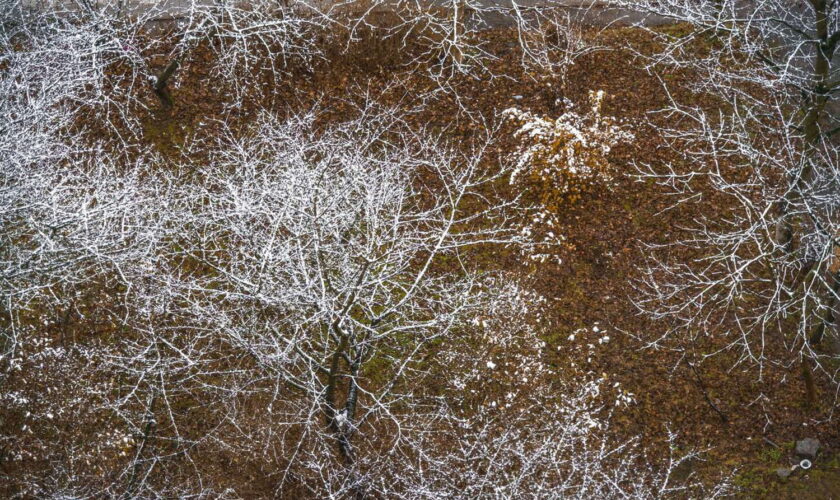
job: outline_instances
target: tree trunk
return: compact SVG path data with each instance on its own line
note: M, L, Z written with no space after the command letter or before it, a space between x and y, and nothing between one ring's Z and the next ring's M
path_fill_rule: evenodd
M174 103L168 88L167 85L169 80L179 67L181 56L179 56L171 61L157 77L153 85L153 89L155 93L159 98L165 109L171 109Z
M817 391L812 370L807 361L803 359L802 361L801 368L806 390L806 403L808 408L815 409L817 405Z
M803 116L801 127L804 135L805 147L810 148L816 147L821 139L820 122L823 116L828 99L828 88L831 71L831 60L834 46L829 39L827 10L828 6L826 0L810 0L815 11L815 25L816 37L819 42L815 52L812 89L810 95L806 96L802 105L801 112ZM789 212L801 195L803 190L812 179L813 175L813 163L808 163L803 169L790 179L789 188L779 206L779 217L776 224L775 233L775 242L787 252L791 251L794 229Z

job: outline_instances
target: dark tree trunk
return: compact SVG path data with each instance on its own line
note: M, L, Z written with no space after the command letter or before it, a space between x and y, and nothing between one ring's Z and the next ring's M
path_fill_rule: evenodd
M180 66L180 57L179 57L172 60L157 77L153 85L153 89L155 93L161 101L162 105L167 109L171 109L174 103L167 85L170 79Z

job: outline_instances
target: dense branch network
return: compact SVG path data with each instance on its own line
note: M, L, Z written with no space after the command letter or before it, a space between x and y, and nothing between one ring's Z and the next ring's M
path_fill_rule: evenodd
M547 365L537 320L545 301L509 274L489 271L471 257L478 248L521 249L533 244L521 227L522 204L511 184L515 168L496 151L499 130L482 122L473 144L451 144L392 109L367 101L346 120L324 119L328 112L265 106L247 126L223 127L223 134L188 136L178 154L164 154L144 144L142 113L175 113L179 70L207 48L232 109L272 88L262 75L280 80L302 68L312 70L330 40L340 40L349 51L365 28L413 49L404 66L425 69L441 92L456 75L479 75L489 57L476 34L489 13L502 14L522 32L522 63L532 70L544 63L564 84L567 65L592 50L569 16L543 11L452 2L450 10L397 2L389 12L397 21L379 27L372 18L379 4L314 6L304 2L191 2L169 23L161 23L162 10L137 11L124 2L98 3L79 0L39 10L22 1L0 3L0 147L0 319L2 323L0 468L11 493L24 496L110 497L245 496L247 479L231 476L233 465L270 483L277 494L329 497L657 497L705 491L691 479L675 483L670 476L693 452L650 467L637 441L611 437L604 378L561 383ZM544 126L552 160L527 143L518 156L541 160L517 166L521 171L607 175L604 157L612 146L631 136L601 114L597 99L587 117L570 112L555 120L518 112L524 122ZM821 215L828 200L818 202L812 212Z

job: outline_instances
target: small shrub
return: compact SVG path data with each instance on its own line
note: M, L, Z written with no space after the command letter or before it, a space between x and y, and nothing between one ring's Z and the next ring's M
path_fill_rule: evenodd
M514 121L518 128L513 134L523 142L516 154L515 167L510 178L510 184L520 183L534 187L536 206L521 231L523 235L534 243L526 252L529 259L541 262L549 260L560 262L560 257L554 253L563 244L562 225L557 215L561 207L578 201L587 190L597 185L611 186L615 173L614 168L608 160L609 153L615 145L633 139L633 134L622 129L615 118L601 115L601 107L604 91L590 92L590 109L584 115L570 110L557 118L544 117L514 108L508 109L504 113L508 119Z
M612 148L618 144L633 139L633 135L619 126L615 118L602 115L601 108L604 91L590 92L590 110L585 114L569 111L556 118L543 117L514 108L508 109L504 113L509 119L515 121L519 127L514 135L522 139L523 145L517 153L517 163L510 180L512 184L527 177L551 185L553 193L545 201L546 208L553 211L560 197L570 202L576 201L585 190L597 184L611 185L614 172L607 158Z

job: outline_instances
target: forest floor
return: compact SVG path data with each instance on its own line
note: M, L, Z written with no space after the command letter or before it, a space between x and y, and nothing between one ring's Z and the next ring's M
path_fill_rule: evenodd
M701 106L714 106L689 90L686 75L648 72L630 49L650 53L657 49L650 35L636 28L615 28L604 32L598 42L609 49L581 57L570 70L565 83L529 75L522 67L514 32L501 29L485 33L488 51L497 57L484 75L451 77L447 93L422 69L400 67L400 48L374 44L343 54L333 54L307 70L295 70L262 93L261 102L230 109L225 91L215 88L209 75L210 51L198 51L180 71L172 91L175 108L163 111L151 95L143 133L164 155L177 156L186 136L217 133L221 119L231 126L249 123L258 107L320 110L324 121L351 115L355 104L367 98L405 110L411 121L456 143L468 144L476 134L478 119L499 123L501 111L514 106L540 115L557 116L564 110L563 98L584 107L590 90L605 90L604 114L617 117L634 133L636 140L611 152L611 162L620 174L613 187L592 188L581 197L555 209L563 224L564 244L552 250L560 262L524 262L518 254L486 255L486 260L518 274L548 301L543 320L544 334L559 374L571 377L605 373L636 400L613 414L613 430L626 437L639 436L651 454L665 453L667 429L679 435L680 446L708 449L703 462L696 462L681 473L695 472L701 479L737 469L734 481L745 497L829 498L840 495L839 435L837 426L827 420L835 397L828 386L821 387L824 407L808 408L798 364L767 365L760 383L754 366L734 364L736 355L724 352L690 368L686 351L646 349L644 339L654 338L667 327L639 315L633 301L647 255L641 242L664 242L674 237L681 222L689 220L697 206L662 212L672 202L657 186L633 178L633 162L660 164L676 158L652 126L666 117L650 113L667 105L664 81L675 98ZM789 465L794 441L807 437L819 438L824 447L810 474L794 474L785 486L776 479L775 469ZM503 127L497 152L501 157L518 149L510 130ZM706 353L722 346L716 338L697 348ZM711 200L699 209L726 212ZM542 186L534 185L528 196L537 197ZM611 341L598 344L596 335L608 335Z

